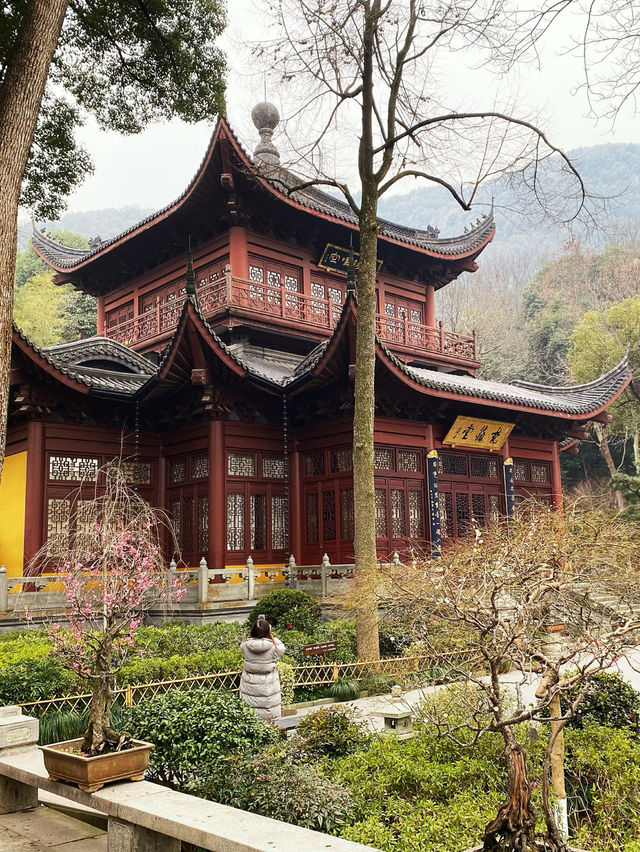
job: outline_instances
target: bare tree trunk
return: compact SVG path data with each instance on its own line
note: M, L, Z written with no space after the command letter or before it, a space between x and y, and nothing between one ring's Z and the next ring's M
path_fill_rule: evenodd
M640 476L640 430L636 427L633 432L633 443L634 463L635 471L636 475Z
M359 659L379 660L378 610L376 593L377 569L375 514L374 451L376 294L378 226L377 222L378 182L373 173L373 52L376 18L369 9L365 16L362 111L362 133L359 145L359 168L362 190L362 197L359 216L360 250L357 278L358 317L356 339L356 367L355 371L353 440L354 518L355 525L354 546L355 562L356 634Z
M566 838L568 833L567 818L567 800L564 773L564 736L563 732L565 721L551 721L551 734L545 757L542 781L542 798L545 821L547 828L547 835L546 840L552 852L565 852L567 845ZM550 715L556 719L562 716L560 697L556 694L550 701L549 706ZM557 800L556 814L552 810L549 793L549 776L551 776L551 786Z
M522 746L518 743L512 727L505 727L501 730L505 741L505 757L508 773L508 796L501 806L497 815L486 827L483 839L483 852L496 852L504 850L517 850L517 852L533 852L535 848L535 826L537 814L531 798L531 787L527 778L525 755Z
M377 248L377 234L376 199L368 193L362 200L360 223L360 256L357 282L358 304L358 321L357 325L353 447L354 459L354 502L358 509L355 513L355 535L354 540L356 596L357 603L356 626L358 656L362 659L379 660L378 613L376 591L377 567L375 512L374 461L375 370L375 345L376 305L375 288Z
M13 49L8 61L5 79L0 87L0 477L6 448L6 429L8 406L12 319L13 287L16 253L18 205L21 184L36 126L49 69L58 40L69 0L31 0L27 4Z
M609 471L611 478L618 472L610 452L606 427L605 425L599 423L595 423L593 428L597 439L600 450ZM619 510L624 510L626 506L623 495L618 491L614 491L616 503Z

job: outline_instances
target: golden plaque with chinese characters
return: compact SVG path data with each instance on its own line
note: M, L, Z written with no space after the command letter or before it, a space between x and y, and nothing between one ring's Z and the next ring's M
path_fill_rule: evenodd
M511 423L463 416L458 416L444 439L442 443L454 447L460 446L495 451L500 450L515 424Z

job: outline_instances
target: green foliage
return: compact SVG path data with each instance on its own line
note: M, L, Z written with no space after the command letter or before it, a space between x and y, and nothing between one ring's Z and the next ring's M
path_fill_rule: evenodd
M357 842L372 844L386 852L455 852L477 843L490 819L494 817L502 797L503 768L501 740L494 736L487 736L471 750L462 749L451 742L439 737L436 732L418 728L415 739L400 742L390 737L373 737L367 748L322 764L327 776L351 789L355 804L355 820L349 827L341 830L341 836Z
M124 724L135 738L151 741L156 745L152 752L147 777L151 780L181 789L189 782L204 775L207 769L223 756L232 752L252 752L274 742L278 736L274 727L261 721L253 710L246 705L235 695L228 693L215 693L205 688L189 690L174 690L137 704L124 714Z
M50 712L39 718L39 744L44 745L83 737L89 723L89 712L80 713L73 711L55 711Z
M576 718L569 722L567 726L580 728L589 723L595 723L613 728L631 729L637 733L640 713L640 694L617 673L598 672L590 681L589 691L579 708ZM579 690L575 687L563 696L563 708L576 699Z
M38 274L47 270L47 266L35 253L30 244L29 248L17 254L14 280L14 284L16 288L23 286L26 281Z
M281 659L277 662L277 667L279 675L281 690L281 698L282 706L286 707L292 704L294 700L294 688L295 676L292 666Z
M213 766L211 776L206 780L190 787L189 791L205 798L258 814L307 828L328 832L335 832L348 823L352 815L352 800L349 791L342 786L324 779L313 766L297 764L284 750L268 750L258 755L237 757L221 761L217 766Z
M18 704L68 694L72 694L79 689L79 682L76 676L62 667L61 663L57 659L47 656L42 658L23 660L0 668L0 704Z
M582 729L567 730L565 738L565 775L570 806L570 823L572 827L572 844L597 852L637 852L640 847L640 827L637 816L640 811L640 747L628 731L612 729L589 723Z
M176 654L189 654L193 652L228 649L237 649L246 636L246 627L238 623L215 622L210 624L200 625L169 624L162 627L142 627L137 631L135 639L135 650L149 656L170 656Z
M225 26L224 4L218 0L156 0L152 3L131 3L126 0L85 0L69 5L49 76L50 87L44 98L25 175L21 203L33 210L39 218L51 218L63 207L64 199L92 168L88 155L73 137L84 110L93 113L102 127L124 133L139 133L148 123L178 117L190 123L211 118L224 111L225 58L215 42ZM22 52L21 29L26 3L22 0L4 7L0 24L0 86L4 80L11 57ZM63 89L72 101L58 93Z
M324 756L337 757L352 754L370 743L372 737L365 724L359 721L353 711L348 708L329 706L320 709L303 717L298 724L293 742L295 748L312 759L317 759Z
M51 271L45 271L37 274L24 283L22 287L15 292L14 309L14 320L21 330L38 346L51 346L61 341L61 320L62 308L65 298L65 291L53 283Z
M233 649L216 649L184 655L173 655L169 657L133 657L127 661L117 676L118 685L155 682L165 680L173 680L185 678L195 675L221 671L235 671L242 667L242 655L239 648Z
M339 677L337 681L331 684L328 691L329 695L337 701L351 701L358 698L361 690L359 681L354 679L343 677Z
M270 592L263 596L254 607L249 615L248 620L249 625L255 624L260 614L264 614L274 629L279 628L281 632L290 625L292 629L312 634L317 630L321 614L321 606L313 597L304 591L286 588Z
M398 683L398 679L384 674L378 674L365 678L359 683L362 690L367 692L371 695L383 694L390 693L392 687Z

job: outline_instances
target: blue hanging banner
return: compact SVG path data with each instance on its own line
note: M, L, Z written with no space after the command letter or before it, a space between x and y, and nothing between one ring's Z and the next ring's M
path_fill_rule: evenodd
M432 450L427 455L427 477L430 530L431 556L436 557L441 556L441 520L439 500L438 475L438 454L436 450Z
M507 523L513 519L515 511L515 491L513 469L513 459L510 457L503 462L504 476L505 497L506 515Z

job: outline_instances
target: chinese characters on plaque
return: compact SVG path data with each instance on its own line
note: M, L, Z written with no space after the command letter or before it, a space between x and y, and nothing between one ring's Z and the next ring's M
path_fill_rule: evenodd
M461 416L457 417L442 443L451 446L473 447L492 451L501 449L515 424L511 423Z
M359 260L359 253L348 248L339 246L332 244L327 244L317 265L319 268L346 276L349 272L350 258L352 253L354 268L357 269ZM378 271L382 264L382 260L378 260Z

